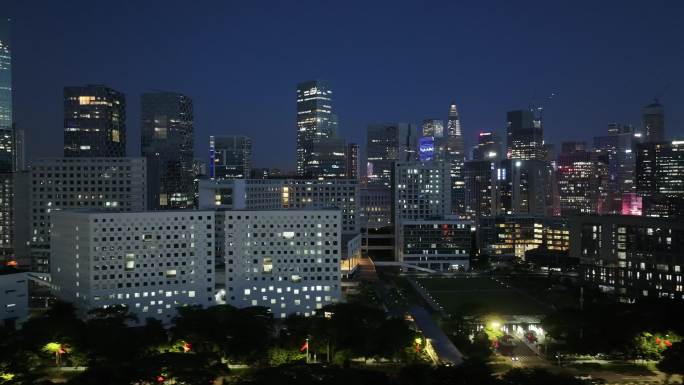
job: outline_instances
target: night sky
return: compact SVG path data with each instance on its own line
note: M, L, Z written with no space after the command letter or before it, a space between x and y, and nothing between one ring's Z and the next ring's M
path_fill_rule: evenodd
M640 125L640 108L658 95L666 109L666 137L684 137L684 1L499 1L483 2L441 1L217 1L55 1L1 0L0 15L12 17L15 123L28 132L28 158L62 155L63 86L101 83L126 93L128 106L128 155L139 155L139 94L151 88L182 92L195 99L196 157L205 157L209 134L247 134L253 138L255 166L294 168L295 155L295 83L316 78L328 80L334 91L334 107L340 119L340 133L348 140L365 144L365 128L368 123L388 121L419 122L428 117L445 119L452 99L458 104L463 129L469 146L480 129L504 130L506 110L524 108L557 92L545 109L545 135L547 142L582 139L591 142L591 136L605 133L607 123L615 121Z

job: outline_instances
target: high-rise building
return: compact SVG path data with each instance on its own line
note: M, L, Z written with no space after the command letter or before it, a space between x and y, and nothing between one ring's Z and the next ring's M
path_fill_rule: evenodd
M12 55L10 33L10 20L5 18L0 18L0 173L5 173L12 172L14 161L14 155L12 103Z
M493 215L492 210L492 191L494 171L496 162L484 160L471 160L465 162L464 167L465 197L465 213L471 216L478 217L489 216Z
M324 138L315 140L312 145L309 160L307 167L309 177L322 178L345 178L347 174L346 165L347 167L347 159L346 155L347 147L344 140L336 137Z
M325 82L317 80L299 83L297 87L297 172L298 176L305 176L316 177L315 172L311 168L311 159L314 143L319 140L336 137L337 131L337 117L333 114L332 101L332 91Z
M250 137L230 135L232 136L220 135L222 136L210 136L209 151L209 177L213 179L242 179L249 178L251 174L252 156L252 143Z
M416 160L416 146L417 142L416 129L413 125L405 123L385 123L369 125L367 129L367 143L366 147L367 167L366 176L371 184L380 184L389 187L392 185L391 176L393 172L394 162L400 161L404 162Z
M421 137L431 137L440 138L444 137L444 124L443 120L437 119L425 119L422 124L421 129ZM455 118L458 122L458 112L454 112L456 113ZM458 128L460 131L460 124ZM454 126L454 131L456 128Z
M147 196L146 191L146 167L144 158L46 158L35 161L30 170L30 217L32 271L49 272L51 217L53 212L64 210L144 211L146 207Z
M340 262L342 257L341 214L339 210L230 210L218 212L223 218L224 243L226 264L225 283L225 303L238 307L257 306L267 306L277 319L292 314L308 316L325 306L341 300ZM303 251L300 243L307 245Z
M28 301L29 297L28 290L28 273L12 267L4 266L0 266L0 293L4 293L0 297L0 326L8 330L13 330L20 327L22 323L28 319Z
M61 212L53 214L51 282L54 294L60 299L72 303L82 315L93 309L124 304L143 324L146 318L154 318L169 324L177 312L177 308L188 305L211 306L215 304L215 221L215 213L211 211L158 211L125 213L84 211L80 212Z
M463 139L459 115L456 104L453 101L450 106L447 123L447 131L445 141L444 159L450 164L450 172L452 185L451 190L452 211L457 214L461 214L465 213L465 194L464 167L465 156Z
M594 137L594 156L601 162L607 166L607 174L606 193L603 199L604 205L598 208L598 213L605 213L618 214L622 212L622 201L625 196L630 197L635 191L636 144L642 139L642 134L635 132L631 126L613 123L608 125L608 135Z
M662 216L675 217L684 216L684 140L667 142L649 142L637 145L636 166L636 191L643 199L644 215L651 216Z
M507 113L507 125L506 129L507 139L507 158L511 159L528 160L542 160L546 158L545 154L542 122L540 118L535 115L534 111L530 110L516 110Z
M126 104L124 94L103 85L70 86L64 88L64 157L124 157L126 153Z
M501 145L498 136L493 132L479 132L477 144L473 148L472 154L473 156L473 160L478 160L497 161L504 157L501 151Z
M607 186L602 186L602 182L607 182L607 178L602 177L606 172L606 165L595 158L593 153L587 151L585 142L564 142L557 163L557 177L560 201L561 215L596 214L599 210L599 206L602 201L601 197Z
M669 219L611 215L600 216L580 216L572 218L571 223L570 257L580 260L580 276L584 283L600 289L605 292L614 294L618 299L630 301L645 297L656 298L684 299L684 273L682 269L684 265L684 222Z
M503 159L496 167L493 188L493 214L498 215L536 215L540 216L557 214L558 210L554 189L556 185L553 169L549 163L541 160L525 160Z
M346 150L346 178L353 179L359 179L359 145L356 143L348 143Z
M665 140L665 128L664 109L663 105L659 103L658 99L654 99L653 103L647 105L642 109L643 119L643 124L644 142L661 142Z
M192 207L194 200L193 175L194 141L193 102L188 96L173 92L156 91L141 94L141 133L142 137L141 148L142 155L147 161L147 173L148 181L147 185L148 201L147 206L149 210L164 209L182 209Z
M16 168L16 157L12 111L12 55L10 33L10 19L0 18L0 263L13 255L14 226L13 208L14 194L14 182L13 173Z

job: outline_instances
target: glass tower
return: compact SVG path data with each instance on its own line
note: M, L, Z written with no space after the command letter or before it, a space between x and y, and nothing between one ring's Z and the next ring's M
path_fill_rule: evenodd
M315 176L316 163L311 159L314 145L318 141L335 137L337 132L337 118L332 112L332 92L324 81L317 80L299 83L297 87L297 153L296 166L298 176Z
M194 197L193 174L194 144L194 125L193 102L188 96L173 92L158 91L141 94L141 144L142 156L147 159L148 175L148 209L188 208L193 205Z
M125 157L126 130L125 99L124 94L103 85L86 85L86 86L64 87L64 157Z
M7 173L13 170L14 159L12 104L12 84L11 61L10 21L11 20L4 18L0 18L0 173Z

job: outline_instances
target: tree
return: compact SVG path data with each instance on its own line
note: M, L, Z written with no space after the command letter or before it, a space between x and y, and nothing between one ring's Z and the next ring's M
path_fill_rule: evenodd
M675 342L663 352L661 361L657 364L657 368L668 375L668 380L670 375L677 374L684 376L684 342Z

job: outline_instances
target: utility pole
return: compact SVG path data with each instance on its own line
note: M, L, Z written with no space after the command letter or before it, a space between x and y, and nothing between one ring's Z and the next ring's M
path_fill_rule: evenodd
M308 364L310 362L309 355L309 340L307 337L305 342L306 352L306 363Z

